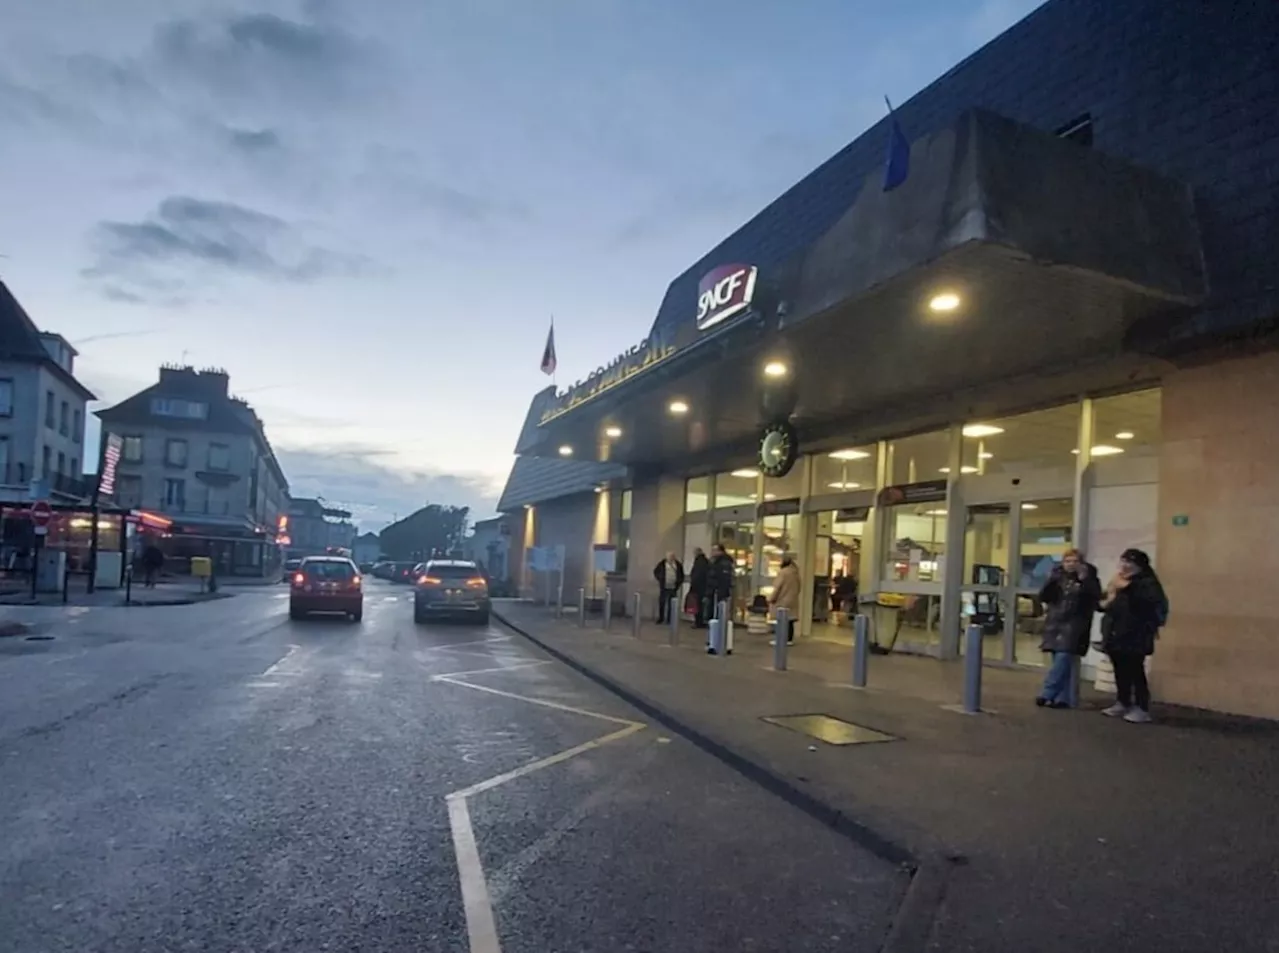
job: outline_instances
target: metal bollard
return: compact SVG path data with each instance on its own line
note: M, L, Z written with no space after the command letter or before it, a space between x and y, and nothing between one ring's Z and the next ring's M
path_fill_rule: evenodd
M965 713L981 713L982 654L983 650L981 625L969 625L965 635L965 661L963 707Z
M641 634L642 593L635 593L632 598L631 614L632 620L631 632L634 638L639 639Z
M678 645L679 635L679 601L677 597L673 596L670 600L668 607L669 613L669 644L673 646Z
M602 623L602 629L607 630L610 628L612 619L612 590L606 589L603 600Z
M778 608L775 615L775 626L773 662L774 671L783 671L787 670L787 659L789 619L788 609Z
M868 618L863 614L857 614L854 619L854 649L852 685L857 688L865 688L867 681L869 653Z
M585 588L579 588L578 593L578 624L580 628L585 628L586 624L586 593Z

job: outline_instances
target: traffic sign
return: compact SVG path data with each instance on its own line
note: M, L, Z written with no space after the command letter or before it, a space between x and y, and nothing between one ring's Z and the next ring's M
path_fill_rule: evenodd
M30 516L38 534L43 535L47 531L47 527L54 513L48 501L42 499L33 502L30 507Z

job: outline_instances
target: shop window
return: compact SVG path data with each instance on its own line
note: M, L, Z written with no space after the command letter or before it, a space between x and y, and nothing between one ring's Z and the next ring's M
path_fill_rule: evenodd
M755 503L757 499L757 486L759 471L754 468L742 468L725 473L717 474L715 478L715 505L716 509Z
M778 478L766 477L764 481L764 500L797 499L804 495L804 468L802 460L797 460L790 471L785 476Z
M813 461L813 484L811 492L815 495L825 495L855 490L874 489L876 474L876 449L874 445L841 448L816 455Z
M884 579L887 584L898 582L941 582L942 557L945 555L946 507L941 501L934 503L899 505L886 509L887 543L888 549L884 561Z
M1074 403L1005 418L976 420L962 426L962 474L1017 473L1021 471L1057 467L1074 467L1073 452L1077 445L1080 420L1080 404Z
M711 486L711 476L701 476L686 480L685 513L705 512L709 506Z
M950 438L949 430L941 430L907 437L889 441L887 449L888 455L888 483L892 485L906 484L936 480L947 473Z
M1157 454L1161 443L1161 390L1154 388L1094 400L1094 445L1091 449L1091 458L1098 459L1122 454L1145 456Z
M762 545L762 573L764 584L770 588L781 567L781 559L786 553L796 557L795 545L799 534L801 516L797 515L776 515L763 518L762 523L763 540Z

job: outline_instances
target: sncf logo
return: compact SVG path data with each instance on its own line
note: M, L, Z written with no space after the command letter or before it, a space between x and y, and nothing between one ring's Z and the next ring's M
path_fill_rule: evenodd
M757 267L739 264L730 264L718 267L705 275L699 283L696 325L698 330L708 329L749 307L754 293L757 273Z

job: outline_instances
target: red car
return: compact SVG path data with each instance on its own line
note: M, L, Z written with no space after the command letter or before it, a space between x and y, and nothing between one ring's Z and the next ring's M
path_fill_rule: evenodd
M306 557L291 579L289 615L291 619L298 620L311 613L342 613L357 622L362 619L363 597L362 579L357 567L349 558L327 557Z

